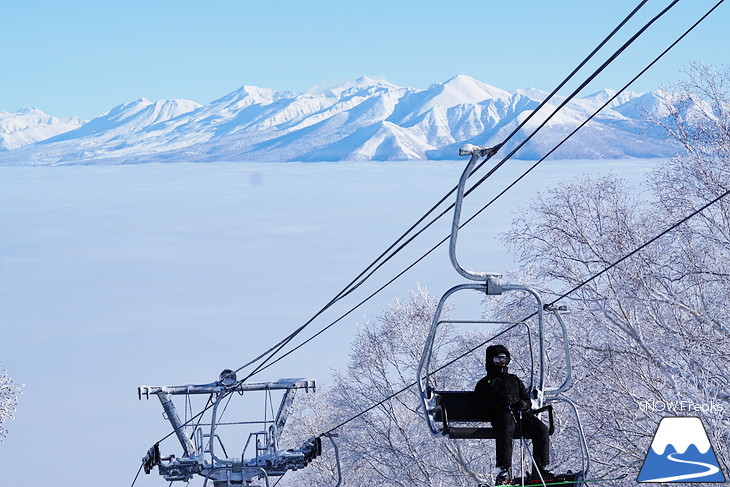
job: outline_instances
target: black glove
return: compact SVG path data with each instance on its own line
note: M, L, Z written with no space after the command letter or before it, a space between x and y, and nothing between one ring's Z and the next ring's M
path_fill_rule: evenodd
M515 411L529 411L531 408L531 404L529 401L519 400L512 404L512 409Z

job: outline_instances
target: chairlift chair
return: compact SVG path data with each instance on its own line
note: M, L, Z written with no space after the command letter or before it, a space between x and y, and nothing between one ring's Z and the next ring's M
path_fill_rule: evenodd
M534 413L546 412L548 416L548 431L552 435L555 429L552 404L559 402L566 403L573 414L579 438L581 455L580 470L576 473L570 472L561 476L566 486L577 485L587 475L590 465L588 449L576 405L563 394L571 385L571 366L566 327L561 315L565 307L545 304L537 290L525 285L504 283L501 274L469 271L460 266L456 254L456 247L466 181L480 157L493 155L498 148L484 148L468 144L460 149L460 155L470 155L470 160L460 178L457 188L449 247L449 253L452 265L459 274L470 281L453 287L445 292L438 303L417 370L417 385L427 425L433 435L453 440L464 439L495 439L494 430L488 424L491 420L481 408L473 391L458 391L436 390L433 386L433 375L430 368L438 328L446 323L466 323L496 326L501 330L487 341L491 342L518 327L530 328L527 322L516 322L476 320L464 321L442 320L442 314L449 297L464 291L477 291L491 297L509 292L523 293L530 297L536 320L536 333L538 341L537 360L530 344L531 363L538 368L536 384L531 377L529 388ZM555 317L562 331L565 371L565 378L560 386L552 388L547 385L546 349L545 344L545 318L548 313Z

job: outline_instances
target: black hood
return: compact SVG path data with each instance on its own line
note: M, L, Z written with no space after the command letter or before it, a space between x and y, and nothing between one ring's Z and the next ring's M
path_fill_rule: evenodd
M508 367L503 367L493 364L493 358L501 353L505 353L511 362L511 356L509 350L505 346L501 345L493 345L486 348L486 352L485 365L489 376L499 375L499 374L508 372Z

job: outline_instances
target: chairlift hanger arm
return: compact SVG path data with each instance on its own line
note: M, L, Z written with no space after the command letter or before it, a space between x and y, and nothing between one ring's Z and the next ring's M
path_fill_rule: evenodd
M490 148L484 148L470 144L468 144L459 149L459 154L463 156L470 155L470 159L461 175L457 188L454 209L449 246L449 254L453 266L458 273L469 280L491 282L495 285L499 286L503 277L497 273L480 272L468 271L461 266L456 255L456 248L466 182L480 157L485 156L489 158L495 154L501 146L500 145Z

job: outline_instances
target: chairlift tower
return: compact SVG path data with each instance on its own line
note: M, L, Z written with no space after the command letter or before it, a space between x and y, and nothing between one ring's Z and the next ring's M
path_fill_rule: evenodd
M279 445L280 438L297 391L303 389L307 392L315 390L315 382L311 379L281 379L275 382L238 382L233 371L226 369L221 373L218 381L209 384L176 386L142 386L138 388L139 399L158 396L165 414L183 450L180 458L173 454L165 457L161 456L158 443L149 449L143 460L144 473L149 473L155 466L166 481L189 481L196 475L205 477L204 486L209 482L215 487L261 486L257 481L263 480L268 487L270 477L280 477L290 470L297 470L305 467L322 452L321 438L309 438L299 448L283 450ZM268 394L275 390L284 391L276 416L266 423L268 428L250 433L246 442L239 454L229 457L218 431L220 418L219 407L224 399L234 393L241 394L260 390ZM174 396L202 395L212 397L210 423L202 427L194 427L192 436L188 434L172 400ZM244 456L250 444L254 447L255 455L249 459Z

